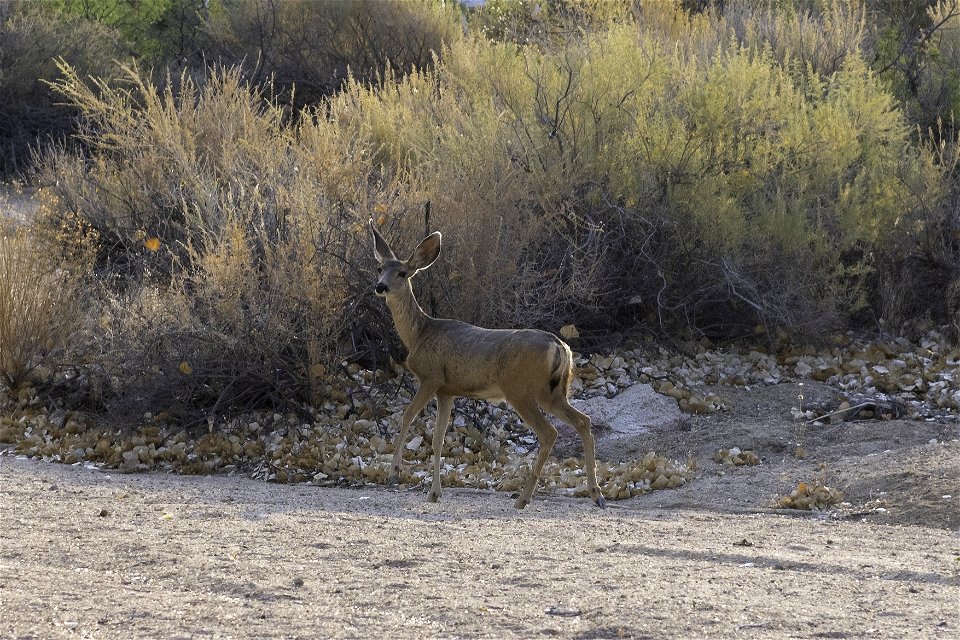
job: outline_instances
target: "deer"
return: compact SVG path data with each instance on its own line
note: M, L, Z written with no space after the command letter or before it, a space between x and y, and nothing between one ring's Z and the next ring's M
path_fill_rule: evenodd
M572 406L568 400L573 372L573 356L569 346L554 334L534 329L488 329L453 319L435 318L425 313L417 301L411 283L416 274L430 267L440 256L442 234L436 231L423 239L406 260L399 260L371 219L369 225L373 238L379 277L374 288L376 295L384 299L393 319L396 330L407 351L406 366L416 377L419 387L402 414L400 429L394 444L394 452L388 485L399 484L407 435L413 421L435 396L437 404L435 428L432 435L433 472L428 501L437 502L441 496L441 456L446 432L456 397L467 397L495 402L506 401L539 439L539 451L529 469L515 503L516 509L523 509L530 503L541 473L557 439L558 431L544 416L543 410L572 427L582 439L589 496L599 508L605 508L606 504L596 478L595 444L590 418Z

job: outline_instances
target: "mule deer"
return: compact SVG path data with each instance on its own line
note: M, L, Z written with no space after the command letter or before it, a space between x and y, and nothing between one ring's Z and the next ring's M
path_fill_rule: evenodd
M574 428L582 438L589 495L599 507L606 507L597 482L595 466L595 446L589 417L572 407L567 398L572 374L572 355L568 346L552 334L537 330L492 330L449 319L432 318L418 304L411 285L412 276L435 262L441 251L441 234L436 232L422 240L407 260L399 260L370 219L379 276L375 289L377 295L384 298L391 312L398 333L408 352L407 365L419 381L420 387L403 413L400 430L397 438L389 483L396 484L399 479L405 442L411 422L435 395L437 399L437 416L433 439L433 476L429 500L435 502L441 497L441 452L455 397L462 396L497 401L506 400L538 437L541 446L514 506L520 510L530 502L541 472L557 438L557 431L542 415L542 408Z

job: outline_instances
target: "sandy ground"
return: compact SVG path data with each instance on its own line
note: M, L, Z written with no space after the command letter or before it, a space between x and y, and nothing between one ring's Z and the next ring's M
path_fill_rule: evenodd
M781 384L753 389L725 387L711 388L727 402L728 410L704 416L690 416L679 424L665 425L637 441L637 447L679 459L694 459L701 467L697 480L678 490L657 492L639 498L642 503L691 508L755 510L771 506L775 499L790 492L800 482L821 482L843 492L845 504L841 509L849 515L870 512L865 517L875 523L904 524L960 530L960 425L955 416L945 420L862 420L829 424L800 424L790 416L790 408L796 405L797 384ZM712 456L719 449L733 447L754 451L763 463L759 466L730 469L713 463ZM827 385L807 380L804 385L805 403L825 411L838 405L844 397ZM793 454L798 445L806 451L806 457L798 460Z
M157 474L129 475L7 457L0 457L0 633L5 638L517 638L548 637L583 638L955 638L960 637L960 540L949 529L690 508L658 508L652 498L677 495L666 490L599 510L583 499L542 496L523 512L514 511L508 494L449 489L440 504L427 503L421 490L341 489L266 484L243 477L192 477Z

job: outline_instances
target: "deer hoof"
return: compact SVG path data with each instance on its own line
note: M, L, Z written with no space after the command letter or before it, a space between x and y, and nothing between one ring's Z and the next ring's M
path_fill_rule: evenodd
M529 499L518 498L515 503L515 509L521 510L525 508L529 503Z
M601 495L594 499L596 504L599 508L604 509L606 508L606 502L605 498Z
M433 503L438 502L442 494L438 491L431 490L428 494L428 500Z
M388 477L387 481L387 485L393 487L399 485L399 474L396 472L392 472Z

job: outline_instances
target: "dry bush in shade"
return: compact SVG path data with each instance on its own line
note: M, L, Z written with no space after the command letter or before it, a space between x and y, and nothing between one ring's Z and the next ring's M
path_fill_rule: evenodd
M9 390L16 390L23 384L33 379L38 370L48 371L70 345L70 340L81 324L83 311L78 298L81 280L78 275L50 258L24 230L9 229L0 240L0 382Z
M242 66L245 77L256 85L269 80L285 91L289 90L297 104L314 104L338 90L352 77L371 82L381 75L385 66L404 72L431 65L433 53L440 50L443 44L463 37L459 12L454 4L420 0L400 2L384 2L377 0L286 0L282 2L267 0L223 0L220 10L212 11L206 26L205 57L225 64Z
M370 193L370 173L349 149L337 148L323 131L305 132L287 119L282 109L246 84L237 70L222 71L200 86L184 75L178 93L156 87L133 68L126 69L127 85L86 84L65 68L66 78L58 87L88 115L82 133L93 155L92 161L62 150L48 155L42 172L56 197L41 216L41 228L61 227L73 215L97 234L97 299L88 344L99 351L100 402L121 413L165 412L196 424L210 415L253 409L299 407L323 394L325 372L338 363L351 325L365 325L366 249L359 220L365 220L375 199Z
M8 175L28 168L32 160L31 149L69 134L77 110L61 101L45 82L54 80L58 74L55 58L65 59L85 74L108 77L113 71L112 60L118 56L120 50L116 34L106 26L78 18L70 18L53 14L41 3L22 0L10 0L0 4L0 125L0 173Z

